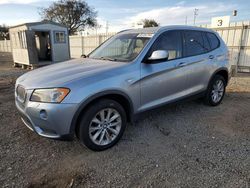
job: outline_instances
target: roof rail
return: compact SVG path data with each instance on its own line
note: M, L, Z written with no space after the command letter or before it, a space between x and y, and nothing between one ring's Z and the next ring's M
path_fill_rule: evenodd
M122 32L131 30L133 29L124 29L126 30L122 30L118 32L117 33L117 34Z

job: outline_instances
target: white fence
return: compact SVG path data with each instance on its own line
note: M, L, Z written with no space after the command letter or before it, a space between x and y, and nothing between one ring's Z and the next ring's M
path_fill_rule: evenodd
M250 21L243 21L245 22L240 22L230 23L230 26L225 28L217 28L213 29L216 30L222 38L227 45L229 49L230 53L230 64L239 72L250 72ZM211 27L208 25L203 25L200 27Z
M94 35L84 36L70 36L70 50L71 58L77 58L82 57L80 56L84 54L86 55L90 53L92 51L102 43L109 38L114 35L116 34L114 33L109 33L105 34Z
M233 68L240 72L250 72L250 21L240 22L230 23L230 26L225 28L210 28L216 30L228 46L230 53L230 62ZM72 58L79 58L83 54L87 55L89 53L107 39L116 33L107 33L109 34L104 34L88 36L70 36L70 50ZM201 25L201 27L205 27L209 28L209 25Z
M12 50L10 40L2 40L4 41L0 41L0 52L11 52Z
M225 28L214 28L219 34L225 42L229 48L230 54L230 62L233 67L240 72L250 72L250 21L246 21L242 22L230 23L230 26ZM109 34L104 34L85 36L70 36L70 50L71 58L79 58L83 54L87 55L88 54L106 40L116 33L107 33ZM0 51L8 52L12 52L11 51L10 41L0 41ZM201 27L211 27L208 25L201 25Z

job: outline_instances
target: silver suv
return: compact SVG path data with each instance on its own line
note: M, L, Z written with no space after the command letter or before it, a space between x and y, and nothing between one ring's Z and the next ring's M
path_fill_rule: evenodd
M24 124L39 135L49 138L60 139L68 139L76 135L80 142L93 150L104 150L114 145L122 136L128 121L132 121L136 115L147 110L192 96L201 96L208 105L215 106L221 103L229 78L228 73L229 67L227 47L219 36L213 31L208 29L184 26L167 26L167 27L127 30L119 33L108 40L84 58L69 61L52 65L34 70L23 75L17 79L15 89L15 100L17 108L20 112Z

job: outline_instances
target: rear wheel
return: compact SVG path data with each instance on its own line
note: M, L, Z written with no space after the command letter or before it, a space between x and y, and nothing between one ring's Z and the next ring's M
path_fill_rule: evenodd
M205 98L205 103L211 106L216 106L220 104L223 99L225 92L226 86L226 82L224 78L220 75L215 75L209 84Z
M122 136L126 126L126 114L123 108L120 104L115 101L107 99L102 100L98 101L89 107L85 112L80 123L79 134L79 138L81 142L91 150L99 151L107 149L111 147L117 143Z

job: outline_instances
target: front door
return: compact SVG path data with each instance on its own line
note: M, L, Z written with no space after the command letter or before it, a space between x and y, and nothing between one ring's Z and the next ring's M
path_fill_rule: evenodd
M181 31L167 31L159 36L154 43L148 53L148 58L152 53L153 51L160 50L164 50L168 52L169 56L167 60L151 62L149 63L141 63L141 79L140 83L141 87L141 106L139 110L143 111L156 106L173 101L186 95L188 91L188 76L190 72L182 58L182 48L183 44Z

